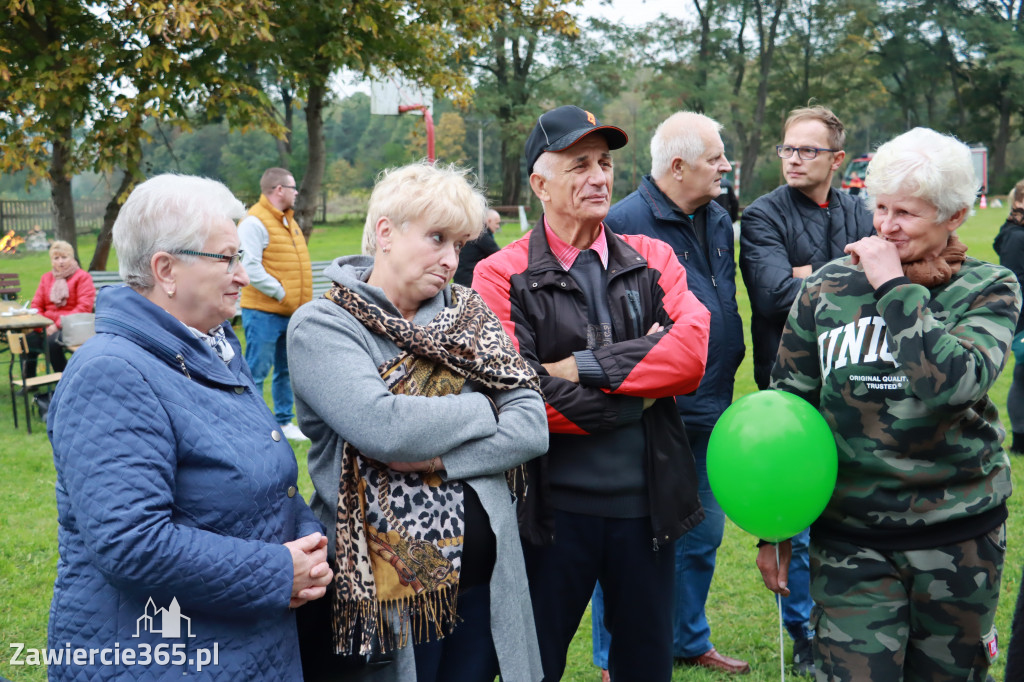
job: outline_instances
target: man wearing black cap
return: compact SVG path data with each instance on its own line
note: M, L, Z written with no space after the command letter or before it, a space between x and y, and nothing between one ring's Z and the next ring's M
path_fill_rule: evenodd
M525 146L531 186L545 210L533 231L476 266L473 285L499 317L521 354L537 369L548 410L550 442L547 454L526 464L526 493L518 513L546 681L561 679L567 652L597 579L605 592L606 623L612 635L609 668L615 682L671 680L672 668L672 609L674 585L674 540L703 520L692 455L673 397L695 391L706 367L709 313L687 289L685 272L668 245L642 236L617 236L602 225L611 203L613 149L623 148L629 138L618 127L602 125L591 113L570 105L541 114Z

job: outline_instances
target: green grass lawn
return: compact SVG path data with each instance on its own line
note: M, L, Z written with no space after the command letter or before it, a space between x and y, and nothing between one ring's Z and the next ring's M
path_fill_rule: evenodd
M0 470L5 471L3 493L0 497L0 652L0 676L13 680L45 680L43 669L10 665L10 643L17 642L36 648L46 647L46 626L57 557L53 457L43 428L28 436L24 428L14 429L9 405L0 408ZM729 522L707 607L714 643L722 652L749 660L754 672L743 679L757 682L780 678L778 615L771 593L764 589L754 562L754 538ZM1024 558L1024 506L1018 493L1010 499L1009 543L997 624L1005 648ZM351 224L317 227L309 244L313 260L359 252L362 224ZM1007 212L1003 207L979 211L958 233L969 248L969 254L987 260L995 260L991 243ZM20 273L24 299L30 298L42 273L50 268L46 253L0 256L0 271ZM598 670L591 664L589 616L583 620L571 649L565 679L572 682L598 680ZM735 398L754 391L748 327L745 331L748 354L737 375ZM727 679L724 674L677 668L672 679L696 682ZM1012 367L1011 363L991 391L996 404L1004 408ZM307 500L313 488L305 472L306 444L297 444L295 448L300 465L300 486ZM497 238L503 246L519 236L518 224L507 223ZM95 247L95 238L82 237L78 247L83 260L87 263ZM1015 489L1024 485L1024 458L1013 458ZM749 321L749 302L740 282L739 303L744 322ZM1003 663L1000 659L993 672L997 680L1002 680Z

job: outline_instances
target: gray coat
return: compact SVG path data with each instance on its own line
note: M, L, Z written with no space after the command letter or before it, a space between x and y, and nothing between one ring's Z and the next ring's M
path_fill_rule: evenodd
M309 505L328 529L330 552L334 556L334 528L343 441L347 440L367 456L382 461L424 461L440 455L449 478L458 478L470 485L480 498L497 541L496 560L490 583L491 628L503 680L510 682L539 680L542 672L516 516L503 472L545 452L549 441L544 402L538 393L527 389L498 392L496 398L501 420L496 423L487 398L467 382L462 394L430 397L390 394L376 368L402 351L387 338L370 333L359 321L332 301L320 298L303 305L290 319L287 342L290 370L299 425L312 442L308 454L309 472L316 490ZM368 256L341 256L325 269L325 274L396 316L400 314L380 288L365 284L374 263ZM416 679L411 646L399 651L395 662L372 677L375 681ZM427 325L445 305L450 304L451 291L447 287L434 298L423 303L413 321Z

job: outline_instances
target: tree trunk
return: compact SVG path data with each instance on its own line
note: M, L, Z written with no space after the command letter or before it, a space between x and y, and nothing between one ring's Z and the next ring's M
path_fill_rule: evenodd
M71 137L71 132L69 128L57 136L52 145L50 176L52 206L55 226L56 238L70 243L73 249L76 260L78 260L76 227L72 191L72 178L67 171L67 160L70 153L67 142Z
M1002 94L999 101L999 115L996 133L993 139L989 157L991 171L990 176L989 190L991 194L994 186L1001 188L1008 185L1004 184L1005 180L1004 176L1006 168L1006 154L1010 139L1011 131L1010 127L1013 102L1008 94L1009 86L1008 79L1004 78L1000 82Z
M732 96L730 106L734 128L733 132L742 157L748 147L748 135L745 123L745 116L741 113L739 103L746 72L747 56L747 49L744 35L748 17L745 3L741 8L738 29L735 33L736 39L736 57L733 63L734 71L732 75ZM741 158L740 173L746 172ZM735 186L738 194L742 192L742 186ZM741 182L744 175L740 175Z
M103 222L97 240L96 250L88 267L88 271L101 271L106 270L112 241L112 228L123 202L122 198L135 186L136 182L131 173L124 172L120 183L105 208Z
M713 11L713 2L709 1L703 9L698 1L694 0L693 4L698 14L700 29L699 44L696 63L696 76L695 91L698 95L691 99L692 110L698 113L705 113L705 105L704 98L707 93L710 55L711 15Z
M502 139L501 144L502 182L502 205L511 206L520 204L521 184L520 162L523 155L521 145L513 144L511 140Z
M307 165L295 207L295 216L308 243L313 227L317 200L320 194L325 171L326 153L323 126L323 107L327 91L325 81L320 81L309 86L306 107L307 134L309 151Z
M940 43L946 56L948 73L950 80L951 91L954 98L955 106L954 106L957 116L957 130L962 131L966 123L967 116L962 96L960 91L958 79L958 69L959 65L957 61L956 54L950 42L948 35L944 29L940 35Z
M742 171L745 176L753 178L760 150L768 90L768 83L770 78L778 25L786 0L777 0L768 28L764 26L764 19L760 5L755 3L760 43L759 49L760 57L759 79L754 113L749 130L748 140L742 151Z
M292 142L294 118L293 101L294 101L293 92L289 86L281 84L279 88L282 101L284 125L286 129L285 138L276 140L278 150L279 160L281 167L287 168L290 164L292 152Z

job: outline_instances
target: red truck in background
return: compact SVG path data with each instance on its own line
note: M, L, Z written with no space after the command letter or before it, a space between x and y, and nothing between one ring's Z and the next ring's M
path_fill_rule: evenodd
M841 183L841 189L853 195L859 195L866 199L866 194L864 182L866 175L867 166L873 157L873 153L868 153L850 160L842 176ZM988 194L987 169L987 148L980 145L973 145L971 150L975 173L977 179L979 197Z
M855 158L849 162L843 174L841 182L841 189L848 192L853 195L857 195L864 191L864 179L866 175L866 169L873 155L869 153Z

